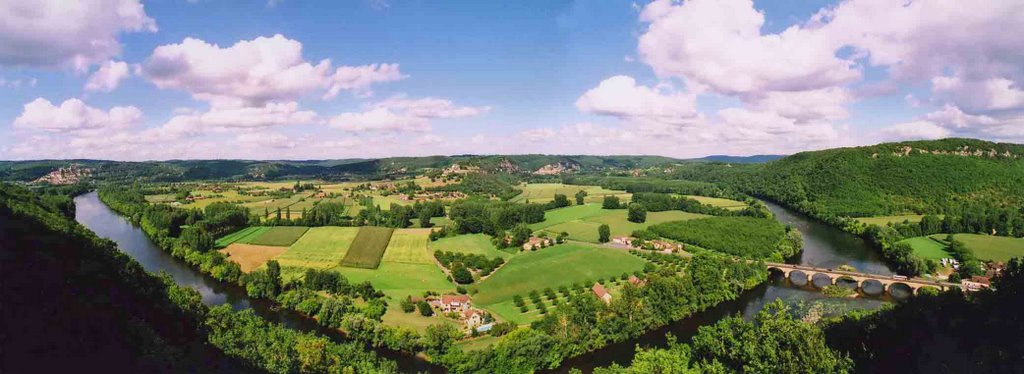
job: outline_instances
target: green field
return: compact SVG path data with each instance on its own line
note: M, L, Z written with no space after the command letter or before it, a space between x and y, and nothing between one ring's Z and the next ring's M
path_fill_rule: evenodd
M233 243L250 244L251 240L256 238L269 229L269 227L253 226L240 230L217 239L215 243L215 248L223 248Z
M376 269L355 268L342 266L331 269L344 275L353 283L368 281L376 288L384 292L390 299L389 304L394 306L389 308L397 308L399 300L409 295L420 296L426 291L432 291L441 293L454 291L455 287L448 279L436 264L414 264L382 261Z
M271 246L289 246L296 242L299 238L303 236L309 228L302 226L292 226L280 227L271 227L261 233L252 239L246 239L245 243L249 244Z
M490 237L485 234L467 234L452 237L442 238L428 244L432 251L443 251L472 254L480 254L489 257L501 257L506 259L512 256L511 253L497 249L493 244Z
M890 223L900 223L907 221L914 223L920 222L923 216L924 215L895 215L891 216L884 216L862 217L855 219L858 221L868 225L872 224L880 226L884 226ZM937 217L941 218L944 216L940 215Z
M618 276L625 272L632 272L642 269L645 261L622 250L602 247L581 243L568 243L532 252L526 252L512 257L506 265L478 285L479 293L473 297L478 305L487 306L512 300L513 296L518 294L525 297L531 290L542 290L548 287L554 288L588 280L593 281L603 277ZM507 319L517 317L498 310L491 310Z
M310 229L276 259L284 266L310 267L323 269L337 266L347 253L360 228L356 227L316 227Z
M430 229L395 229L387 246L381 261L420 264L434 264L432 253L428 250L427 245L429 238Z
M394 230L393 228L377 227L368 227L359 227L359 231L348 250L341 261L341 265L345 266L369 269L375 269L379 266L381 259L387 248Z
M918 256L923 258L937 260L944 258L950 258L951 256L946 250L947 245L931 237L915 237L906 239L900 241L900 243L908 243L913 249L913 253Z
M1014 257L1024 257L1024 238L1017 238L975 234L955 234L954 238L964 243L965 246L973 252L978 259L985 261L1000 261L1004 262ZM944 234L932 236L941 239L945 238Z
M773 219L756 218L737 216L716 216L706 218L674 222L669 222L651 226L649 230L663 237L732 255L750 258L766 258L777 254L778 245L786 235L785 228L782 224Z
M708 217L707 215L677 211L649 212L645 223L634 223L627 220L627 211L623 209L609 210L600 208L599 204L588 204L580 206L573 206L547 211L544 221L530 225L531 229L546 231L552 234L567 232L570 239L598 243L598 229L601 224L609 224L612 236L629 236L633 231L646 228L650 225L672 221L677 221Z
M513 202L524 202L528 200L532 203L544 203L553 200L555 194L564 194L575 204L574 195L581 190L587 191L587 196L584 202L599 202L607 195L615 195L620 197L623 201L628 201L631 195L624 191L609 190L596 186L587 186L567 185L559 183L533 183L523 186L516 186L523 192L510 200Z
M741 201L722 198L718 198L692 195L685 195L685 197L695 200L703 204L727 209L730 210L740 210L746 208L747 204Z

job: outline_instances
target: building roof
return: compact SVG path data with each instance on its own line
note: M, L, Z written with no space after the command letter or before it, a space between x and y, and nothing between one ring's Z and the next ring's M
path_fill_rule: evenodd
M642 280L637 277L633 275L630 275L628 278L628 282L634 285L639 285L643 283L643 280Z
M465 318L469 318L475 315L481 315L481 314L478 310L474 309L468 309L462 312L462 313Z
M599 298L603 298L607 295L611 296L609 294L603 286L599 283L595 283L592 288L592 290L597 297Z
M470 297L466 295L441 295L441 304L463 303L467 303L470 301Z

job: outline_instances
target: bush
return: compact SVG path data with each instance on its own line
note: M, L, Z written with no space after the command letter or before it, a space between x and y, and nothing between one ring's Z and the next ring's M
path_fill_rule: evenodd
M461 286L457 286L456 290L459 294L463 294L463 295L468 293L468 291L465 287L460 285Z
M434 313L430 305L425 301L421 301L417 303L417 308L418 308L421 315L424 316L428 317L433 315Z
M407 313L411 313L412 312L416 309L416 305L412 302L410 297L407 297L400 302L400 306L403 312Z

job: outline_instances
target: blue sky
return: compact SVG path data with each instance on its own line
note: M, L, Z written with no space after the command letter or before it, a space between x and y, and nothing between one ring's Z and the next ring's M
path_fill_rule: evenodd
M1024 5L1014 1L994 1L964 10L950 0L916 1L904 4L881 0L799 1L694 0L685 2L567 1L274 1L89 0L76 3L14 0L0 6L0 59L0 159L68 158L77 157L134 160L181 158L332 158L475 153L657 154L684 157L718 154L792 153L803 150L900 140L963 136L1017 142L1024 140L1023 37L996 32L1024 24Z

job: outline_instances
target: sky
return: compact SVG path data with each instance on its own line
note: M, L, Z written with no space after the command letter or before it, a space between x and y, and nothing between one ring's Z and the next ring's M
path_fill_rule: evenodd
M326 159L465 154L637 154L691 157L710 155L788 154L809 150L907 140L965 137L1024 144L1024 1L905 0L787 1L707 0L637 2L532 0L504 1L353 0L345 1L259 0L1 0L0 5L0 160L85 158L135 161L177 159Z

